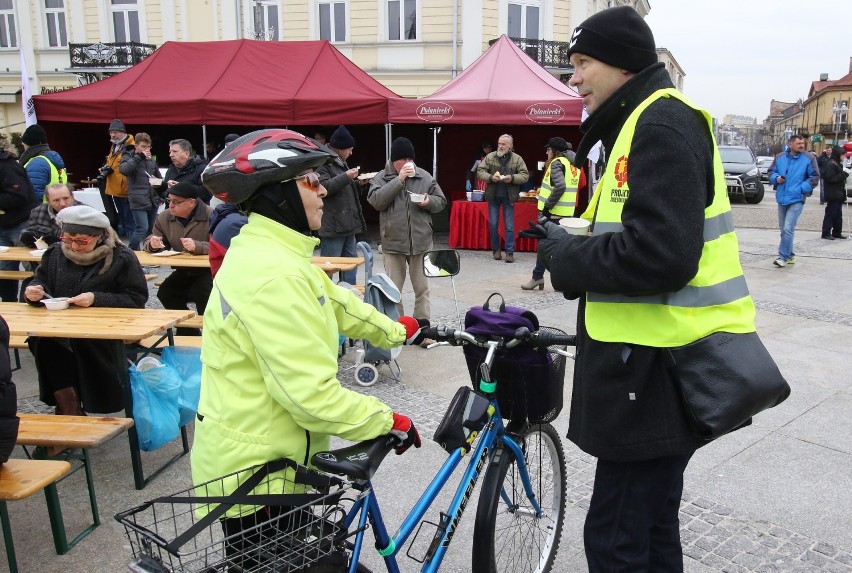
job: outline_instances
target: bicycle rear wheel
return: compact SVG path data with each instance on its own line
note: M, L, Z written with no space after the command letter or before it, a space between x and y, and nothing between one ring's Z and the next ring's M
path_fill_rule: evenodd
M550 424L526 425L521 429L519 443L524 453L532 489L543 511L542 517L537 517L523 486L515 455L507 448L499 446L485 476L479 498L472 548L472 573L520 573L525 572L546 573L551 570L558 549L563 525L566 493L564 452L558 433Z

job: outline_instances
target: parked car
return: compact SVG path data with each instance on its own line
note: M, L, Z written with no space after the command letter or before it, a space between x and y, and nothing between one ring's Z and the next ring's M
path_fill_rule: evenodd
M757 156L756 160L756 164L758 168L760 175L760 180L769 183L769 169L774 161L774 157L768 156Z
M728 195L731 199L742 197L748 204L757 204L761 202L764 196L764 188L754 154L748 146L719 146L720 155L725 173Z

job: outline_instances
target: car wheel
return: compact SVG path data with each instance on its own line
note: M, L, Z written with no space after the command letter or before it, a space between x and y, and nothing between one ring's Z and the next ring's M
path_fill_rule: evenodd
M763 200L765 192L764 187L761 183L757 192L751 196L745 196L745 201L749 204L759 204Z

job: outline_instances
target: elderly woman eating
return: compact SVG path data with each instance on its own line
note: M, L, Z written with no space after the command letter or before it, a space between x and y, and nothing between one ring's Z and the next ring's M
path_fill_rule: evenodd
M70 305L85 307L93 306L104 307L143 308L148 298L148 291L143 271L135 254L120 242L104 214L88 206L80 205L66 208L56 215L61 231L60 240L47 249L32 281L24 292L27 303L39 306L45 298L68 297ZM118 371L109 342L97 340L29 337L29 346L34 356L39 377L40 399L47 404L56 406L56 415L85 415L85 411L101 413L120 411L124 404Z

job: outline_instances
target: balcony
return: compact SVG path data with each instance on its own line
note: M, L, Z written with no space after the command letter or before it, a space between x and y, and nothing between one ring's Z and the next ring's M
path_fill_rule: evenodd
M569 46L569 42L561 42L544 40L520 38L508 38L529 56L545 68L553 69L574 70L566 56ZM489 46L498 40L494 39L489 41Z
M153 53L156 48L155 45L136 42L119 43L69 44L70 62L72 70L116 72L140 62Z
M818 133L826 135L833 135L837 132L841 133L846 132L850 130L850 124L846 122L841 122L839 123L819 124Z

